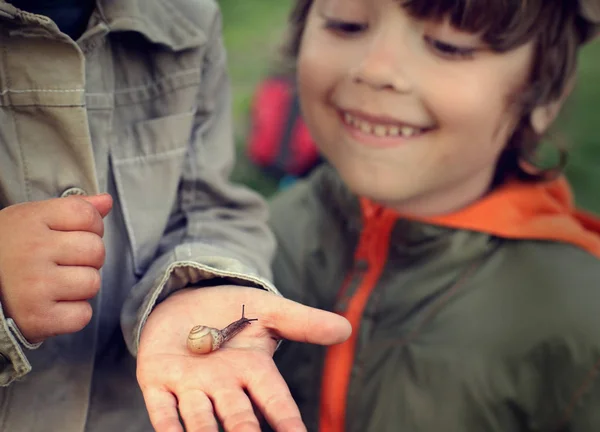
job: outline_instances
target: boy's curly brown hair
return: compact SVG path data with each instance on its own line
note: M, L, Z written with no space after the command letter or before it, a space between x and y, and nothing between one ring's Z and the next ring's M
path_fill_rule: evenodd
M572 0L399 0L400 4L415 18L439 20L449 18L452 25L461 30L481 34L483 39L493 51L505 52L531 41L535 42L535 55L527 89L515 102L519 104L521 112L520 121L499 160L496 172L495 185L500 184L510 179L529 181L540 181L550 179L561 173L567 163L567 150L559 145L560 159L556 167L531 171L532 162L536 156L542 137L536 133L531 125L530 116L534 108L557 101L563 96L576 70L578 49L590 36L590 24L581 16L579 1ZM293 71L300 49L302 36L313 0L296 0L289 18L288 37L283 47L284 59Z

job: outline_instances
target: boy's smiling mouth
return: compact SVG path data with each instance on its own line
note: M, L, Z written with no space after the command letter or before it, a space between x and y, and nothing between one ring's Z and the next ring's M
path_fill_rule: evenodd
M359 134L363 137L368 136L375 138L379 138L388 139L385 141L392 141L395 137L397 142L399 137L404 140L410 138L415 138L421 136L432 128L424 128L397 121L392 119L375 117L353 111L340 111L341 118L344 124L350 131L355 138L359 138L362 143L364 141L355 135ZM384 142L376 143L369 142L364 144L385 144ZM393 142L387 142L388 145Z

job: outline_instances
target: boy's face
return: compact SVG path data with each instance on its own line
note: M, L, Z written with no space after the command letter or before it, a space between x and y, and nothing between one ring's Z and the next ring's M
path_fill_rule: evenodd
M395 0L315 0L307 21L298 62L298 82L304 117L319 147L354 192L411 214L432 215L456 210L486 193L493 177L497 160L520 117L519 109L513 101L527 85L533 52L533 42L504 54L488 51L478 36L457 31L448 24L413 19Z

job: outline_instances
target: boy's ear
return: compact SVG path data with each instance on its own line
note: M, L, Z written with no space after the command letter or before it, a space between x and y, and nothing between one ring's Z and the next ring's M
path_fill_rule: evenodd
M530 116L530 122L533 129L537 135L543 135L554 121L558 115L562 106L562 102L556 101L549 104L541 106L536 107Z
M572 92L575 85L575 75L574 73L570 79L569 79L561 96L556 100L547 104L536 107L530 115L530 123L535 132L539 135L543 135L556 119L564 103Z

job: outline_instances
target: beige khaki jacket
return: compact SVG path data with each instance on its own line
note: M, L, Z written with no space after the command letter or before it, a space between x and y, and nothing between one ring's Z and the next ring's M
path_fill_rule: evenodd
M105 220L107 257L102 272L102 289L93 302L93 321L80 333L48 339L40 347L28 345L12 321L0 314L0 431L127 432L151 430L135 376L135 356L141 329L153 306L174 291L192 285L229 283L260 287L276 292L269 280L274 241L266 226L266 208L258 195L227 183L234 159L230 113L230 98L219 10L214 0L99 0L87 30L76 43L62 33L50 19L24 12L0 0L0 209L13 204L77 194L110 193L116 201L112 212Z

